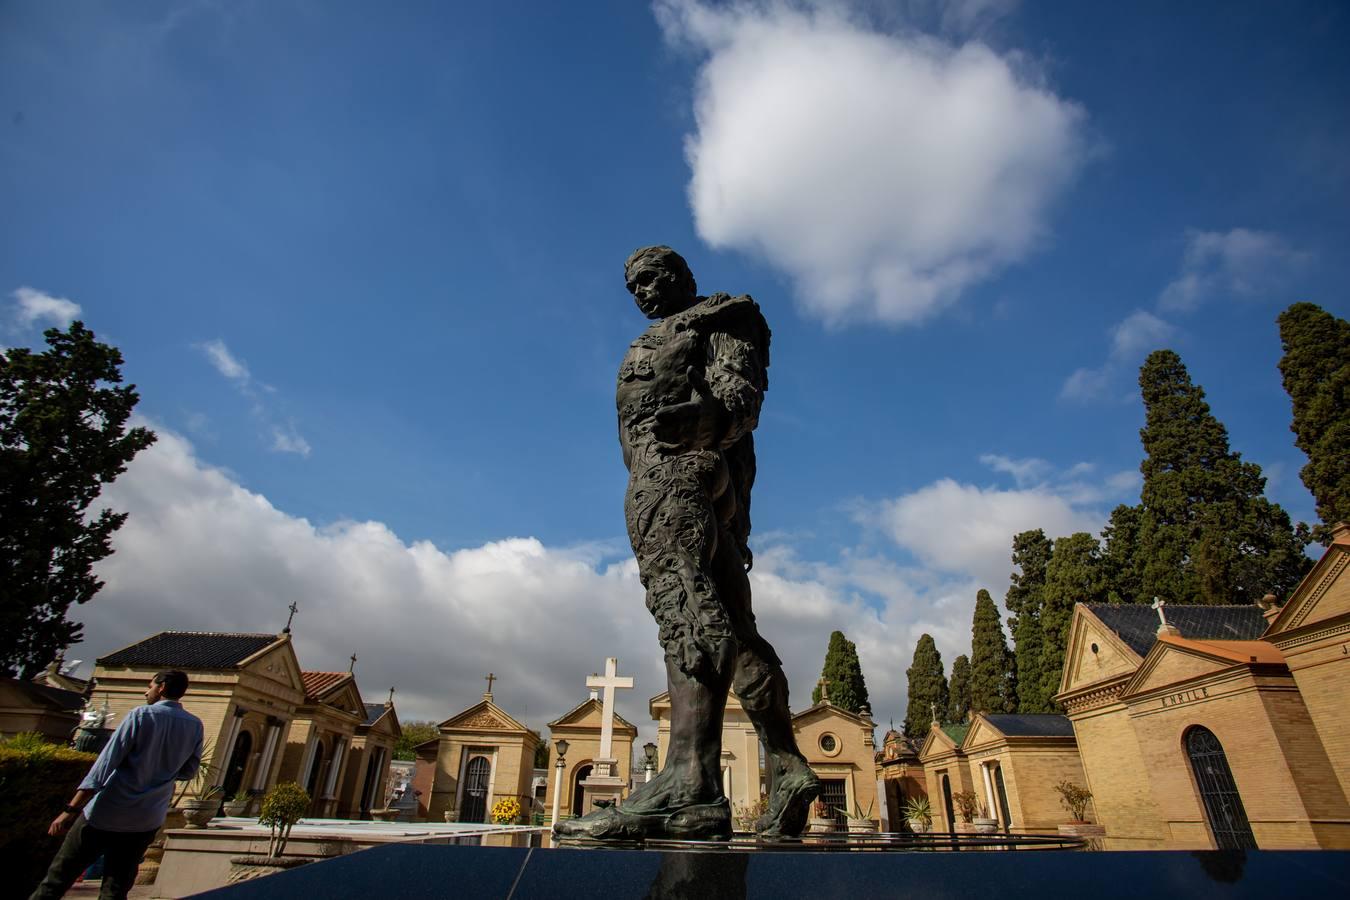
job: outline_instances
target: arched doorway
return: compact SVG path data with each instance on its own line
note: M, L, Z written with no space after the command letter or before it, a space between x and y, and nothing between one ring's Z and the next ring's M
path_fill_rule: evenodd
M1208 822L1215 839L1218 849L1257 849L1256 843L1222 745L1214 734L1202 726L1193 726L1184 735L1184 743L1202 800Z
M945 772L941 776L941 783L943 795L944 809L946 817L945 827L949 831L956 832L953 796L949 777Z
M587 811L583 809L585 790L581 783L585 779L589 778L593 770L593 765L587 764L578 768L574 774L571 811L573 816L582 816Z
M225 776L222 785L222 796L224 801L232 800L243 784L249 758L252 748L252 736L249 731L241 730L238 735L225 772Z
M467 822L481 823L486 821L486 802L488 793L491 763L485 756L475 756L469 762L466 768L460 821Z

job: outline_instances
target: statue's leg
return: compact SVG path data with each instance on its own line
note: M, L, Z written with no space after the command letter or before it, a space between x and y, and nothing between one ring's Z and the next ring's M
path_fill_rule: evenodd
M765 749L767 767L772 783L768 809L754 827L764 837L797 836L806 826L811 801L820 793L819 781L800 752L793 733L787 680L775 651L758 632L750 602L749 580L737 553L724 551L735 545L728 539L722 541L714 564L719 586L735 626L739 651L733 686Z

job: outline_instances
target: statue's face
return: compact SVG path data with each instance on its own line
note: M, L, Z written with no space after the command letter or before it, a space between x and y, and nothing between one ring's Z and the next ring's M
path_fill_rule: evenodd
M650 319L660 319L690 307L694 299L681 275L659 259L645 259L628 269L626 275L626 285L643 314Z

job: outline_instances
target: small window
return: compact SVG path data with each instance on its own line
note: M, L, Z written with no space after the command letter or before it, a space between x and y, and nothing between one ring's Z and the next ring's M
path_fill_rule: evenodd
M831 734L826 734L821 736L819 743L820 748L826 753L834 753L838 747L837 739Z

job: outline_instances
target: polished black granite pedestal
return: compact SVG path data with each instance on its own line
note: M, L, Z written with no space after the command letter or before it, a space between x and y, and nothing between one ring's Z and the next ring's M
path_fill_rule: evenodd
M1329 851L1167 852L998 851L946 852L699 852L689 850L471 847L391 844L200 895L223 900L318 900L322 898L604 898L834 898L914 897L925 900L1075 897L1085 900L1141 900L1165 897L1228 900L1232 898L1329 898L1350 896L1350 852Z

